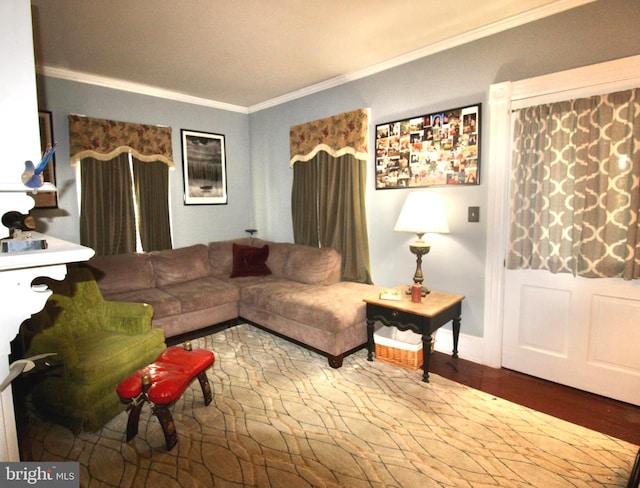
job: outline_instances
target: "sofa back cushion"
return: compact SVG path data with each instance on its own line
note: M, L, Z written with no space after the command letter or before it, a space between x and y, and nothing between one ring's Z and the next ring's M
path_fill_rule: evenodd
M233 270L233 244L237 244L261 248L267 244L269 247L269 254L266 263L272 274L279 277L284 275L284 268L287 261L289 250L294 245L289 243L280 243L267 241L257 238L252 238L249 237L230 240L209 242L209 261L213 276L219 278L229 278Z
M149 254L145 253L127 253L123 254L108 256L95 256L85 264L92 272L103 294L107 295L155 287L154 275Z
M248 237L247 239L243 239L219 241L213 241L208 244L208 257L212 275L217 278L228 278L232 272L233 262L233 242L247 245L249 241Z
M300 282L309 284L328 285L341 281L341 254L334 249L330 248L317 248L309 246L299 245L292 245L289 250L287 260L284 269L283 276L289 279Z
M268 259L267 260L267 264L274 275L281 277L285 275L285 269L289 256L289 250L296 245L289 243L271 243L270 241L269 246L270 250Z
M269 255L269 245L265 244L264 246L260 247L249 246L233 243L233 263L231 277L264 276L273 274L266 263Z
M206 277L211 275L211 269L209 263L207 246L203 244L197 244L192 246L169 250L155 251L150 253L156 285L160 287Z

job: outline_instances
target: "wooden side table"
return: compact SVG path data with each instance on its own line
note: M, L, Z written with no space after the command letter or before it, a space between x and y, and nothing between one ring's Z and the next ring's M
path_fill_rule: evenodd
M368 341L368 360L373 362L374 342L374 325L376 321L380 321L386 326L394 326L402 331L411 330L422 335L423 351L423 382L429 382L429 367L431 352L431 336L436 330L450 321L453 321L453 358L458 356L458 343L461 320L461 303L465 296L432 290L420 303L412 302L410 296L405 293L407 286L401 286L401 301L380 299L378 295L365 298L366 306L366 317Z

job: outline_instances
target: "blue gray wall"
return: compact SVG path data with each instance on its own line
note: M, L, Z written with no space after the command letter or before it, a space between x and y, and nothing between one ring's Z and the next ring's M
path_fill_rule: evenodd
M262 238L278 241L292 241L290 193L292 171L289 167L289 126L359 108L369 107L371 127L379 123L479 102L483 104L481 145L486 148L491 135L488 130L488 90L492 83L527 78L640 53L640 2L636 0L600 0L593 3L359 80L248 115L228 112L50 78L40 79L40 106L53 112L55 138L62 142L67 130L66 114L76 113L125 121L169 125L173 128L174 156L178 169L170 174L175 247L244 235L244 229L254 225ZM481 163L481 184L476 187L441 187L436 189L445 200L451 234L433 238L431 253L422 261L426 284L434 288L462 293L466 296L463 307L463 333L479 337L483 335L485 243L487 231L483 212L487 203L486 176L492 169L485 150ZM409 283L415 269L415 260L407 248L413 236L392 232L395 222L408 190L375 191L372 157L369 166L367 202L373 280L383 286ZM182 176L179 133L181 127L226 135L229 205L193 207L182 205ZM78 242L77 203L74 172L68 165L68 143L62 143L57 156L58 186L61 190L60 210L38 210L39 224L47 227L44 231L61 238ZM480 223L467 223L468 206L480 206ZM371 130L370 149L375 146Z
M492 83L518 80L640 53L640 2L636 0L602 0L514 29L304 98L251 114L251 154L256 221L262 233L275 240L291 241L290 200L291 170L288 165L289 153L288 132L290 126L358 108L370 107L370 153L373 154L375 124L480 102L483 106L481 145L486 149L491 135L488 130L488 90ZM436 189L445 200L451 234L433 238L431 252L423 260L425 283L433 288L465 294L466 299L463 303L463 332L475 336L483 335L485 244L487 231L483 212L488 200L486 176L491 170L491 162L486 158L486 150L481 162L481 184L477 187L441 187ZM409 283L415 269L415 257L409 253L408 246L415 236L393 233L394 224L409 190L375 190L373 157L369 159L367 205L373 282L383 286ZM480 206L480 223L467 223L467 206Z
M38 221L38 230L74 242L79 242L78 206L75 169L69 165L68 114L80 114L92 117L148 124L171 126L175 170L169 172L174 247L182 247L195 243L236 237L244 234L244 229L254 226L252 211L251 174L249 155L249 122L247 114L220 110L116 90L49 77L38 77L39 107L52 112L54 138L60 143L56 153L56 185L59 190L59 209L32 211ZM183 205L183 176L180 133L181 128L225 135L228 201L228 205Z

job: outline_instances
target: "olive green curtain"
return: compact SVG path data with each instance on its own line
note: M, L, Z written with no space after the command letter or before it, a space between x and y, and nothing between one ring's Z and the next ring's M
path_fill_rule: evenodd
M127 154L120 154L107 164L90 157L83 159L81 166L81 181L80 236L81 244L95 250L96 254L102 256L132 252L136 250L135 214L131 193L131 176Z
M368 237L365 201L368 130L368 109L360 109L324 119L292 127L290 135L292 165L294 173L292 191L292 214L294 242L312 246L334 248L342 254L342 280L371 283Z
M133 157L134 192L138 208L139 232L142 248L147 252L172 248L169 213L168 192L168 166L162 162L143 162Z
M515 121L512 181L511 226L507 265L510 269L524 268L545 269L555 273L564 272L589 278L618 277L628 280L640 278L640 88L631 90L531 107L520 110Z
M319 171L319 165L313 164L296 164L293 168L294 173L291 199L292 203L292 215L294 238L295 243L311 246L317 246L320 241L318 223L319 218L318 214L319 202L319 185L317 184Z
M319 152L316 157L320 175L319 207L320 212L319 225L320 241L322 245L340 250L343 257L342 264L342 275L345 280L371 283L365 200L366 174L366 161L360 160L349 154L335 158L324 152Z

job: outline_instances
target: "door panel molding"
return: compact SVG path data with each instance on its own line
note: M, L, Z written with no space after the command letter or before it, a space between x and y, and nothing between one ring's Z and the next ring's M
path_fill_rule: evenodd
M568 290L553 288L546 288L537 286L523 285L520 290L520 326L518 330L518 344L523 348L558 357L566 358L568 354L569 331L568 332L571 301L572 295ZM545 303L545 307L541 309L536 306L541 302ZM550 323L556 324L553 328L546 327Z
M640 386L640 356L636 348L627 347L627 341L636 335L639 327L638 322L640 315L640 300L602 295L592 295L591 318L587 362L592 365L630 374L636 374ZM615 320L610 319L615 316Z

